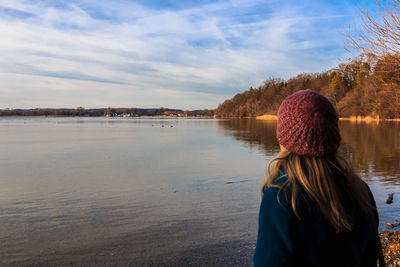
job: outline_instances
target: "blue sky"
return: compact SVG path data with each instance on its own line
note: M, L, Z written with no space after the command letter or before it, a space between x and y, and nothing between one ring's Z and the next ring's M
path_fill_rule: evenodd
M164 107L188 109L213 108L235 94L259 85L269 77L288 78L303 72L320 72L331 68L350 56L343 47L343 29L356 18L358 1L264 1L258 0L236 1L217 1L205 0L189 1L115 0L111 1L81 0L60 1L56 0L0 0L0 108L71 107ZM364 4L370 5L375 1L364 1Z

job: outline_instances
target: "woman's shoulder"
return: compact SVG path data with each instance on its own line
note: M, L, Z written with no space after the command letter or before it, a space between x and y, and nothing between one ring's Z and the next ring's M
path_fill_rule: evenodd
M272 183L270 186L266 185L263 188L263 194L267 193L265 192L276 193L274 194L278 193L279 190L284 184L287 180L288 178L285 170L283 169L281 169L277 176L273 179Z
M283 184L288 180L285 170L281 170L276 178L270 186L264 186L263 189L263 197L262 202L266 203L269 209L279 208L279 209L288 207L288 196L286 191L282 189Z

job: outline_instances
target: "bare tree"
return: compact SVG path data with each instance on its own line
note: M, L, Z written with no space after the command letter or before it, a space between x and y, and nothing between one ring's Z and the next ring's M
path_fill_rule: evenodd
M346 32L346 49L352 51L356 51L373 61L383 61L389 64L400 64L400 0L394 0L382 1L376 0L377 10L372 13L363 5L359 6L359 15L361 19L360 25L354 24L353 26L349 25L349 29ZM385 2L386 4L380 3Z
M81 107L77 107L75 110L75 115L78 116L84 116L85 114L85 108L80 106Z

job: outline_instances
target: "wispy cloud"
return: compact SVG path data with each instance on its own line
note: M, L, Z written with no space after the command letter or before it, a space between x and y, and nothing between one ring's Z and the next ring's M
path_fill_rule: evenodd
M340 32L349 17L338 7L322 4L290 2L253 0L249 1L167 1L161 6L158 1L96 1L90 0L54 1L0 0L0 77L1 83L0 92L4 97L0 98L0 107L26 107L41 106L74 107L80 105L89 106L165 106L187 108L213 108L225 99L252 86L257 86L270 76L286 78L301 72L313 72L327 69L337 64L338 58L344 54Z

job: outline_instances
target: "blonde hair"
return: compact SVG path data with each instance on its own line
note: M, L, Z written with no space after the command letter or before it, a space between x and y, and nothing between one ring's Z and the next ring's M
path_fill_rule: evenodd
M351 197L352 204L366 212L372 214L375 208L370 199L367 187L363 183L361 179L346 160L337 153L331 155L320 157L316 157L300 155L285 150L280 152L276 158L269 164L267 175L262 185L262 193L265 186L270 187L276 187L280 188L279 192L283 191L288 202L290 202L294 213L300 220L301 218L296 204L300 194L304 192L308 196L316 203L326 220L335 228L337 233L352 229L351 221L348 214L346 214L343 199L343 194ZM277 179L282 178L279 175L282 169L286 170L287 179L282 183L277 183ZM288 199L288 191L290 190L291 200Z

